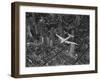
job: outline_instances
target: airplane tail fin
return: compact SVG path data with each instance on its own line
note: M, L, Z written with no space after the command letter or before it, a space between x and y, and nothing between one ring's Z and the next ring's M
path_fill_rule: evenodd
M68 33L69 38L70 37L74 37L74 36Z

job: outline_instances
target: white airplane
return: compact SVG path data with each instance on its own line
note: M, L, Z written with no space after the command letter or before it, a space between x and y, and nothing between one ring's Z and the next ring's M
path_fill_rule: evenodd
M74 37L74 36L70 34L69 33L67 38L63 38L57 34L55 35L62 41L59 43L64 43L64 42L68 44L73 44L78 45L78 44L74 42L68 41L69 38Z
M68 37L64 39L65 38L63 38L57 34L56 35L61 41L61 43L65 42L67 40L72 37L75 37L73 35L69 34L68 33Z

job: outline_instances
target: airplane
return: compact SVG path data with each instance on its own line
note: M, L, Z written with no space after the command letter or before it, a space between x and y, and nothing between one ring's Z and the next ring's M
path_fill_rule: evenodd
M74 37L74 36L68 33L68 37L67 38L63 38L57 34L55 35L62 41L59 43L64 43L64 42L68 44L73 44L78 45L78 44L74 42L68 41L69 38Z
M74 37L74 36L68 33L68 37L64 39L65 38L63 38L57 34L56 35L60 40L61 38L61 43L65 42L67 40L72 37Z

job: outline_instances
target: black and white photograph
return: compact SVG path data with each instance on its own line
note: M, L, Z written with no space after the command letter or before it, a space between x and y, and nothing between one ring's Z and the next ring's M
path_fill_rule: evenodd
M89 6L68 5L47 4L37 3L25 3L16 2L12 4L12 76L17 77L29 77L50 76L61 75L78 74L93 73L97 73L97 7Z
M90 25L89 20L90 20L89 15L79 15L63 14L45 13L38 13L26 12L26 67L32 67L47 66L51 66L68 65L76 65L89 64L90 60L89 47L89 23Z

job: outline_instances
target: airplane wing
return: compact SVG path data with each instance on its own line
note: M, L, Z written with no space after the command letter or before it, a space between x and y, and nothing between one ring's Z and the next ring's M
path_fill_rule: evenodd
M59 39L63 40L65 38L63 38L57 34L56 35Z
M66 37L64 41L68 40L70 37L69 35L67 38Z
M72 44L79 45L77 43L69 41L65 41L65 43Z

